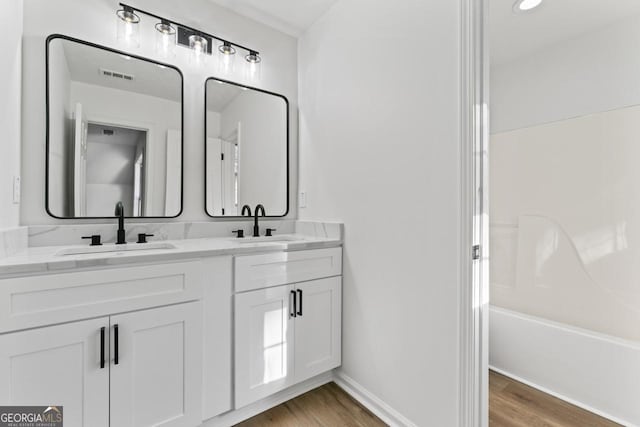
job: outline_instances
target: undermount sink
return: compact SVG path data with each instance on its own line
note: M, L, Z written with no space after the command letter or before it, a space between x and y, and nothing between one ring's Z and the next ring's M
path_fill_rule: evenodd
M299 237L291 236L260 236L258 237L248 237L232 239L234 242L242 244L256 243L260 243L264 242L267 243L282 243L298 241L302 241L303 239Z
M115 252L126 252L150 250L163 250L176 249L176 246L170 243L160 242L156 243L150 243L140 244L132 243L119 245L111 244L107 244L100 246L74 247L62 249L55 254L59 256L104 253Z

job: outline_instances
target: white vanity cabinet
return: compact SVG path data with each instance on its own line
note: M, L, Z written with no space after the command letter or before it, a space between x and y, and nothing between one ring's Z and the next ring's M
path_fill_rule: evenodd
M239 408L268 396L283 389L339 366L341 362L341 260L342 248L325 249L242 256L236 257L235 268L235 407ZM303 282L285 283L293 277Z
M108 336L109 322L108 317L100 318L0 335L0 405L22 405L63 406L65 426L86 426L107 427L109 423L109 366L105 363L105 369L100 369L100 357L101 327L105 332L105 341Z
M195 302L111 316L111 348L115 345L115 330L118 326L118 364L115 360L116 352L113 348L110 367L110 410L111 426L125 427L144 426L157 426L174 427L199 425L202 419L201 409L202 361L202 329L201 306L200 302Z
M238 408L272 394L293 384L294 380L293 376L294 334L290 293L293 292L293 286L279 286L235 295L235 407Z
M201 308L199 302L188 303L19 332L0 335L0 401L4 405L23 405L64 406L64 426L109 426L125 427L130 426L197 426L201 420L200 404L201 370Z
M203 272L200 260L156 265L146 265L14 278L0 280L0 300L4 305L0 325L0 373L0 405L62 405L64 409L64 424L69 427L94 426L177 426L184 427L201 425L202 417L202 374L203 340L202 293Z
M295 382L300 382L341 365L341 324L342 278L339 276L296 284L297 300L297 313L294 324L294 342L295 346L294 361Z

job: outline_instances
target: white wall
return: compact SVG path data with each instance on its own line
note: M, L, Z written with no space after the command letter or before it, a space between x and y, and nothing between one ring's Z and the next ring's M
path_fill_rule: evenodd
M230 102L221 113L221 137L224 139L236 129L239 122L241 127L239 149L238 207L249 204L252 208L260 203L264 205L267 215L282 215L286 210L286 190L287 186L286 161L286 103L281 98L253 91L243 91Z
M491 143L492 155L490 160L491 198L492 276L491 300L492 304L551 320L631 340L640 341L640 266L636 261L640 256L640 168L636 165L640 154L640 105L493 135Z
M454 426L458 424L459 336L459 276L458 267L460 198L459 33L460 3L448 0L397 0L393 1L341 0L304 35L299 42L300 94L300 189L308 193L307 208L300 210L300 218L343 221L345 225L343 339L343 372L418 426Z
M25 114L23 125L23 191L24 201L21 211L22 224L55 224L72 222L56 220L47 216L44 207L45 124L45 90L44 67L45 37L52 33L60 33L111 47L120 48L116 39L116 12L118 2L114 0L85 0L81 2L74 0L24 0L24 85L23 110ZM260 51L263 57L261 81L253 85L287 96L291 101L292 117L297 108L297 44L294 38L217 6L208 0L188 0L177 2L169 0L138 0L136 6L252 47ZM188 49L176 47L176 58L162 61L177 65L183 72L185 80L184 138L185 142L185 175L184 214L174 221L208 220L204 210L204 83L207 77L215 76L246 83L241 68L237 66L234 76L219 76L215 66L198 68L188 63ZM156 60L153 20L142 16L144 26L141 32L141 47L131 52ZM297 158L297 120L292 120L290 126L292 159ZM291 203L295 205L297 174L296 162L292 162L292 174Z
M0 91L2 98L0 105L0 129L2 129L2 136L0 140L0 229L14 227L19 225L19 205L13 204L13 176L20 176L21 102L21 68L22 46L22 23L23 9L22 0L4 0L2 4L2 11L0 15L0 28L2 28L2 37L0 37L0 51L3 57L0 63Z
M640 104L640 57L638 53L640 45L640 16L634 16L591 33L547 47L535 53L506 64L502 64L491 69L491 132L496 133L633 105Z

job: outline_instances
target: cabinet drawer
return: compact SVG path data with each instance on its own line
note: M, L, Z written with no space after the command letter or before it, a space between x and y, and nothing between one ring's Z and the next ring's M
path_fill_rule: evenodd
M255 255L239 256L235 257L235 291L240 292L273 286L334 276L342 275L342 248L321 249L289 252L281 252Z
M157 265L149 265L37 276L0 280L0 333L8 331L64 322L114 313L129 311L199 299L202 293L202 269L200 261L190 261Z

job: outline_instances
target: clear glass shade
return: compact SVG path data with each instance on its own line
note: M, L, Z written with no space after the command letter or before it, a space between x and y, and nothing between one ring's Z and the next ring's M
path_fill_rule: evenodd
M194 34L194 35L189 36L189 46L193 51L191 57L191 62L195 65L207 64L208 52L208 42L206 38L199 35Z
M139 18L133 11L125 9L117 11L117 40L122 44L128 47L140 47L140 39L139 35L140 31Z
M246 64L244 64L245 72L245 76L246 80L253 83L258 82L261 78L261 57L255 52L250 52L245 58Z
M156 39L156 50L159 55L166 58L171 57L175 55L176 37L176 31L174 27L169 23L165 22L161 22L155 25L156 33L155 37Z
M218 57L219 69L220 72L227 75L233 73L235 64L236 51L234 47L229 43L223 41L218 48L219 53Z

